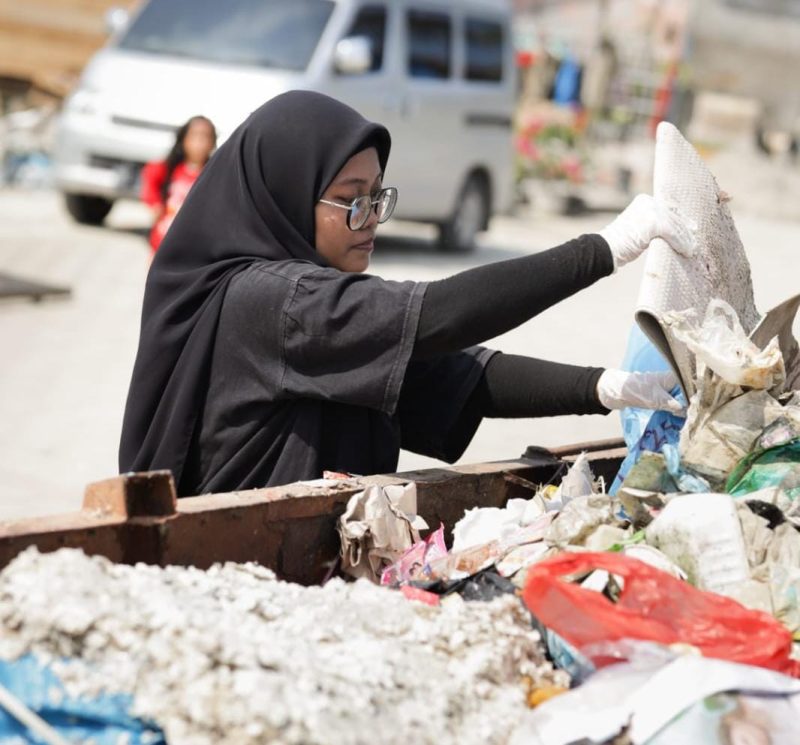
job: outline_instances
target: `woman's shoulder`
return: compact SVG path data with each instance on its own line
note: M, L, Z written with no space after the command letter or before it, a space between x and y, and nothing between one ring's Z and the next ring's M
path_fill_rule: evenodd
M228 293L247 294L251 292L262 293L267 290L273 293L283 291L288 292L299 282L305 278L316 274L325 269L309 261L293 260L255 260L238 272L231 282Z
M391 283L373 275L356 273L347 273L331 267L323 266L307 260L288 259L286 260L256 260L240 271L231 283L228 292L240 298L270 294L273 298L290 295L294 297L315 295L319 292L339 294L347 287L358 285L366 292L375 289L375 285L405 285L414 283Z
M336 269L322 266L311 261L298 259L288 259L284 260L262 260L251 263L244 272L250 277L259 277L264 281L273 281L279 283L295 284L301 281L319 279L332 279L347 275Z

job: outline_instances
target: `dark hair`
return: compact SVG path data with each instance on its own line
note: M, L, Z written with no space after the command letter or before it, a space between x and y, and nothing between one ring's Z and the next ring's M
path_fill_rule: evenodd
M211 127L215 142L217 134L213 123L206 117L198 115L192 117L179 128L176 133L176 140L165 160L167 166L165 179L161 187L161 199L163 204L166 204L170 186L174 172L179 164L185 160L185 153L183 144L186 136L192 124L199 121L205 122Z

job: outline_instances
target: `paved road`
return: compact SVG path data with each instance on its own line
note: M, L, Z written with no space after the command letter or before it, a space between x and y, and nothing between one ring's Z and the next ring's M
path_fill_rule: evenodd
M39 192L0 191L0 273L71 288L71 297L37 302L16 299L0 302L0 518L68 511L79 507L85 483L114 475L121 417L137 340L141 296L148 265L148 251L143 236L148 214L136 203L115 206L106 228L88 228L71 224L55 194ZM635 264L488 344L505 351L576 363L615 366L622 359L642 268ZM573 219L540 215L498 219L476 252L461 256L440 255L430 244L431 231L423 226L387 223L373 261L373 272L392 279L432 280L475 265L538 251L580 234L601 228L611 216L597 213ZM485 420L462 460L468 462L517 457L528 444L553 445L619 435L620 429L616 415L535 420ZM752 261L757 304L762 309L798 290L798 240L800 224L737 216L737 224ZM400 469L439 465L436 461L403 452Z

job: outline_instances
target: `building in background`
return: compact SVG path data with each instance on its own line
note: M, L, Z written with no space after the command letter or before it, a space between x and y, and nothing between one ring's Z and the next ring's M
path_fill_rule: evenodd
M796 92L790 72L800 68L800 0L515 0L515 33L522 75L523 109L547 99L569 104L558 96L553 83L564 60L581 68L582 83L592 82L575 93L574 104L601 115L593 130L600 140L634 136L653 131L657 121L665 117L698 139L712 144L760 131L797 133L800 128L800 95ZM697 99L700 105L696 113L692 104ZM613 71L609 62L613 50Z
M754 133L759 147L768 152L792 152L796 157L800 135L800 92L794 76L800 67L800 0L704 0L695 4L692 14L688 53L694 86L698 99L691 135L696 139L721 142Z
M133 6L133 0L25 0L21 2L6 0L0 4L0 90L8 91L33 89L59 97L65 95L76 82L84 66L93 53L103 45L107 37L107 13L114 7L128 8Z
M653 131L659 119L685 116L685 111L676 109L676 97L686 76L681 66L684 60L691 3L687 0L516 0L515 30L523 81L521 109L536 108L545 99L590 114L592 133L595 139L626 139ZM567 69L567 83L562 79Z

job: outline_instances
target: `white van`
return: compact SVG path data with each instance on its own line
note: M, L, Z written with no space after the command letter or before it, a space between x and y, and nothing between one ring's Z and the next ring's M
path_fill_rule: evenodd
M275 95L291 89L314 89L346 102L366 116L387 126L394 140L387 181L400 191L396 217L439 225L443 249L468 249L493 213L509 209L513 190L511 126L515 86L509 3L500 0L148 0L89 63L79 85L65 103L58 130L55 158L56 182L74 219L84 223L101 224L116 199L136 197L138 174L143 162L163 158L173 143L175 130L193 115L202 114L214 121L222 141L254 109Z

